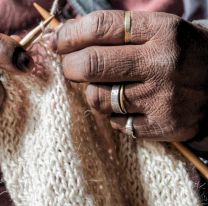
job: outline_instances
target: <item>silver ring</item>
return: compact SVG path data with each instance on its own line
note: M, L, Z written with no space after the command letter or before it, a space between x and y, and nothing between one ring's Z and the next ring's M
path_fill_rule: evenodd
M133 130L133 122L134 116L129 116L127 120L127 122L125 126L126 132L126 134L134 138L136 138L133 133L134 133Z
M120 84L117 84L113 85L111 92L111 106L114 113L126 114L122 111L122 110L120 106L120 90L121 86Z

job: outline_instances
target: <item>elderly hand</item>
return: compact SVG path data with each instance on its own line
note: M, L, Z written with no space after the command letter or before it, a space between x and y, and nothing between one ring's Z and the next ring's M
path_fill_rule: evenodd
M20 45L17 41L20 40L16 37L11 38L6 35L2 34L0 34L0 68L9 72L13 74L22 75L25 73L29 73L33 66L33 60L30 56ZM2 85L0 82L0 106L1 108L4 98L4 90Z
M65 76L72 81L79 82L91 82L87 88L86 94L89 105L102 113L112 114L110 120L112 127L125 133L125 127L129 114L135 116L133 123L135 137L161 141L184 141L194 137L198 133L200 126L206 116L207 111L208 89L208 32L176 16L164 13L132 12L131 19L131 45L124 45L124 11L98 11L90 14L78 20L69 21L60 28L51 40L51 49L61 54L66 54L63 63L63 67ZM113 83L125 84L124 97L124 105L128 113L127 115L114 114L111 105L111 91Z

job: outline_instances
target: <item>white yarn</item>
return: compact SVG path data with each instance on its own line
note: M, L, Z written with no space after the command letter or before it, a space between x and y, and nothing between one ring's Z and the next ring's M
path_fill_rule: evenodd
M54 15L58 7L58 0L54 0L53 5L52 3L52 7L50 13L52 15Z
M41 39L45 29L43 21L42 20L39 24L41 28L42 32L36 39L33 40L35 41L31 42L34 44L40 41L40 39Z
M123 135L117 136L110 127L107 117L99 115L95 111L96 118L106 129L99 132L93 114L86 115L85 111L89 110L84 93L85 86L80 84L74 92L69 83L63 76L61 65L61 59L58 55L50 53L47 48L47 42L41 39L36 45L36 49L30 53L36 58L35 68L32 72L30 77L13 76L3 71L2 83L6 91L6 98L0 117L0 160L5 182L12 199L17 206L92 206L196 206L200 205L197 195L194 190L192 182L186 169L186 161L173 149L164 144L132 139ZM45 51L40 52L40 47Z

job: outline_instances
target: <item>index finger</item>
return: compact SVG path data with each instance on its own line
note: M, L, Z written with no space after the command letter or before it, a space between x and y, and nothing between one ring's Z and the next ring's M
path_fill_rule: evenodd
M124 45L124 33L125 11L109 11L105 10L103 11L99 11L93 12L77 20L69 21L62 26L58 30L51 38L50 47L53 51L57 51L58 53L65 54L70 52L79 50L90 46L101 45ZM141 44L147 42L157 31L157 27L160 28L161 21L164 21L164 18L160 18L166 14L164 14L145 12L140 12L133 11L131 14L131 44Z

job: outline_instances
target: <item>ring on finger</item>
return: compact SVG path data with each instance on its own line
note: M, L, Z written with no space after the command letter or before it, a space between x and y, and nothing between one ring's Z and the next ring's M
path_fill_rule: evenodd
M120 106L120 90L121 86L120 84L117 84L113 85L111 92L111 106L114 113L126 114L122 111L122 110Z
M137 138L134 136L133 127L133 122L134 116L129 116L127 120L127 122L125 126L126 134L132 137L133 138Z
M130 44L131 42L131 13L130 11L126 11L125 14L125 21L124 25L125 37L124 36L125 40L125 44Z
M120 103L121 109L125 115L127 113L127 109L126 111L123 100L124 92L124 84L122 84L120 90Z

